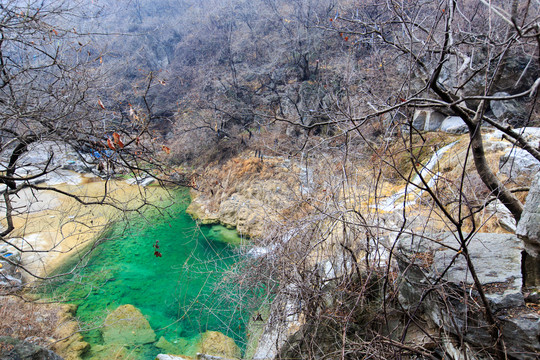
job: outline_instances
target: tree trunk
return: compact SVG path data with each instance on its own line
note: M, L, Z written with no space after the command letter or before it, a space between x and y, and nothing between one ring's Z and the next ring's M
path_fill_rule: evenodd
M523 209L523 205L521 203L506 187L495 175L490 168L486 160L483 144L481 131L479 125L475 127L469 125L469 134L471 142L471 147L475 166L480 177L483 182L488 188L507 208L512 214L516 220L516 222L519 222Z

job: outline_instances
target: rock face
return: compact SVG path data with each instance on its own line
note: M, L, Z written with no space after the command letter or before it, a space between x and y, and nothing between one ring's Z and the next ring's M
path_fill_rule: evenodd
M538 257L540 250L540 173L537 173L533 180L526 200L521 218L518 224L516 234L525 242L525 249L532 257Z
M0 353L0 360L63 360L63 358L49 350L34 344L9 337L0 336L0 349L6 349Z
M524 207L522 215L517 227L516 234L524 242L527 255L524 260L524 268L526 276L526 285L531 286L540 286L540 199L540 173L537 173L532 182Z
M192 217L206 224L220 223L230 228L235 228L241 234L253 236L258 236L264 233L266 221L278 217L280 213L285 210L294 203L293 191L302 183L299 167L281 158L267 158L263 161L258 158L248 158L231 160L221 168L227 173L219 175L218 170L209 170L202 180L198 191L192 192L192 201L187 210Z
M148 321L137 308L128 304L119 307L113 312L107 316L102 331L103 339L106 344L139 345L155 342L156 338L155 334Z
M423 317L449 333L462 336L467 343L478 349L483 349L493 341L488 331L489 327L484 315L484 311L463 254L458 254L459 244L454 235L448 233L431 239L415 236L404 237L398 244L397 258L400 272L404 280L400 289L400 300L406 309L423 313ZM521 260L522 244L514 235L502 234L476 234L467 247L479 279L482 284L492 311L498 319L506 349L510 355L522 359L535 359L540 350L540 315L524 306L524 299L522 293Z
M502 121L506 121L511 124L522 124L527 117L527 109L525 105L520 103L514 99L508 100L499 100L491 101L490 105L492 111L496 118ZM499 92L492 95L495 97L503 97L510 96L510 94L503 92Z
M75 319L75 314L77 309L77 305L65 304L60 306L58 313L58 323L55 330L55 339L64 339L54 343L52 349L66 360L79 360L82 354L90 348L90 345L84 341L82 334L77 331L81 328L79 324Z

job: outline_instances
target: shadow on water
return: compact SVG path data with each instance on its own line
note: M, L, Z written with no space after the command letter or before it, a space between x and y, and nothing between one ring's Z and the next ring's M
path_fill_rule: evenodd
M47 293L55 297L78 305L77 317L87 329L100 327L107 315L121 305L130 304L138 308L148 320L158 339L162 336L172 343L185 342L186 337L196 340L198 335L206 330L219 331L234 339L242 349L245 339L245 328L250 316L243 312L237 300L230 296L231 287L222 283L224 272L233 271L238 254L230 243L238 243L238 234L220 226L199 226L184 212L190 200L187 191L181 191L168 215L151 214L146 217L150 222L133 219L127 224L119 223L112 226L106 234L107 238L96 250L83 268L74 275L49 286ZM85 340L93 346L104 345L100 329L84 332ZM153 359L159 351L152 343L137 351L141 354L130 358ZM64 266L60 271L68 269L73 263ZM155 256L157 250L162 256Z

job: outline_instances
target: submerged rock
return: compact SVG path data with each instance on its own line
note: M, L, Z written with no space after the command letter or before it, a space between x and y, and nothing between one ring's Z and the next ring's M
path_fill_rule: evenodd
M163 354L158 354L155 360L191 360L191 358L182 356L173 355Z
M232 358L236 359L241 357L241 351L232 338L228 337L220 332L214 331L208 331L202 334L200 345L200 349L199 353L230 359Z
M129 304L120 306L113 312L107 316L102 331L103 339L106 344L139 345L155 342L156 336L148 321L138 309L132 305Z

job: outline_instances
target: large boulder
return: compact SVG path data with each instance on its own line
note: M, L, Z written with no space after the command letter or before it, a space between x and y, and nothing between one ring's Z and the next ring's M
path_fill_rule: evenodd
M241 351L232 338L228 337L221 332L213 331L208 331L202 334L200 345L200 353L213 356L221 357L229 359L237 359L241 357Z
M514 178L520 175L530 177L537 173L540 169L540 163L537 159L524 149L512 147L506 150L505 154L500 158L499 165L499 171L508 176Z
M536 286L540 285L540 201L540 173L537 173L532 182L529 190L521 217L517 227L516 234L519 238L523 240L527 254L525 266L527 284Z
M461 338L479 351L493 342L480 298L464 256L459 251L460 247L455 235L450 233L429 238L417 236L407 236L401 239L398 245L396 255L402 280L399 297L404 308L423 314L424 320L435 324L445 331ZM492 312L496 314L508 354L519 359L535 359L540 350L540 314L525 307L522 291L521 259L522 244L516 236L509 234L476 234L468 244L468 250L478 278L484 290Z
M506 121L512 125L516 125L523 124L528 117L528 113L527 106L524 104L519 102L515 99L510 99L508 100L494 100L490 102L490 106L493 113L496 118L502 121ZM503 92L499 92L492 95L495 97L507 97L511 95L509 93Z
M440 130L447 133L456 134L462 134L467 132L468 128L464 121L458 116L450 116L446 118L445 118L440 127Z
M104 323L104 328L101 330L105 344L138 345L155 342L156 336L148 321L138 309L132 305L128 304L119 307L114 311L108 315Z

